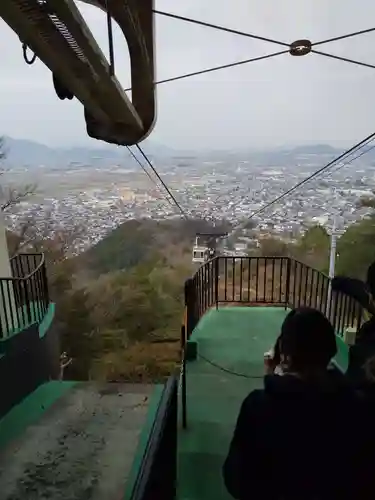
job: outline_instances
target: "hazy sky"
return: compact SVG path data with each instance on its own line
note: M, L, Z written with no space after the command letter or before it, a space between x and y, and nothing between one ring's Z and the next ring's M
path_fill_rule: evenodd
M151 136L152 141L178 148L212 148L259 147L310 142L321 142L345 145L375 131L375 69L361 67L311 54L296 59L289 55L162 85L157 90L158 111L157 124ZM226 0L156 0L156 8L287 42L300 38L308 38L315 41L373 27L375 16L375 2L370 0ZM0 45L3 49L0 82L0 133L56 145L87 144L82 105L77 101L60 101L54 93L50 71L38 60L32 67L24 63L19 39L4 22L0 21ZM157 78L162 79L212 66L249 58L280 50L279 46L236 36L162 17L156 16L156 50ZM375 33L320 46L321 50L375 64ZM98 9L79 3L79 8L106 55L108 51L105 14ZM115 26L115 51L117 76L125 88L130 84L128 52L122 34Z

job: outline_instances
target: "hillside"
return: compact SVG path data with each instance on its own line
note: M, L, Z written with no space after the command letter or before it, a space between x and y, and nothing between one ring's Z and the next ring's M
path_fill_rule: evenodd
M59 325L63 348L73 359L73 363L65 376L80 380L89 377L110 380L158 380L168 375L178 362L180 330L184 304L184 281L193 274L191 252L195 234L214 229L211 223L200 220L173 220L157 221L148 219L127 221L86 252L77 257L49 264L50 293L56 304L56 320Z
M163 258L171 264L190 264L192 247L196 232L219 230L220 226L213 227L212 223L202 220L171 220L159 221L148 219L141 220L129 220L114 230L80 257L91 270L99 274L124 269L128 269L138 265L147 260L154 258ZM228 225L225 230L229 229Z
M74 361L66 373L67 378L82 380L89 378L103 380L159 381L164 379L175 367L180 355L179 339L184 307L183 281L195 272L190 258L195 233L212 230L214 225L202 220L189 221L181 220L156 221L152 220L133 220L123 224L88 251L73 259L54 259L51 246L46 247L51 298L56 304L56 323L59 327L63 348ZM373 257L375 226L373 217L353 224L338 241L337 272L362 278ZM289 245L275 237L263 240L260 248L255 251L254 255L292 256L319 270L327 271L329 255L329 235L323 227L317 226L311 228L294 244ZM247 284L248 278L240 265L235 272ZM236 285L234 291L238 296L241 292ZM229 269L228 280L232 279Z

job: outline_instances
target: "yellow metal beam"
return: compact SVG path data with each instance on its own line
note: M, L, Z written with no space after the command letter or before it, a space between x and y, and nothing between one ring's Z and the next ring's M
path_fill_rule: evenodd
M60 82L81 101L85 109L85 116L89 135L95 138L122 145L130 145L139 142L148 135L154 124L155 114L153 60L153 29L152 0L141 2L145 10L127 5L125 10L119 10L121 26L129 45L129 51L134 60L132 62L132 83L137 84L143 79L138 90L133 89L134 104L129 100L115 76L111 76L109 64L79 11L72 0L51 0L47 2L31 0L0 0L0 15L5 21L19 36L21 41L27 44L53 73ZM147 32L147 37L142 34Z

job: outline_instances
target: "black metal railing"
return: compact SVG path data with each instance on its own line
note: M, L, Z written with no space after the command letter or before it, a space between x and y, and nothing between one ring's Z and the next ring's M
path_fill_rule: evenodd
M210 307L228 304L247 305L274 305L289 307L309 306L320 310L330 319L338 334L343 334L344 329L348 327L354 327L358 329L362 320L362 308L354 299L341 293L332 292L330 288L330 280L328 276L298 261L288 257L216 257L199 268L196 274L185 283L185 302L187 314L187 336L189 336L202 316Z
M12 277L8 277L0 278L0 338L4 338L34 323L39 323L45 315L49 305L49 296L45 262L43 254L18 254L11 259L10 262Z
M139 471L130 496L131 500L153 500L157 499L172 500L176 499L177 467L177 410L178 376L175 374L170 376L163 390L163 392L149 437Z

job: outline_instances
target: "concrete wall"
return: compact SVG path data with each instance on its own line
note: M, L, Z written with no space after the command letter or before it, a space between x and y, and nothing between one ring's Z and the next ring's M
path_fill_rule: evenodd
M32 325L32 326L17 334L5 340L4 350L5 354L1 355L0 360L0 418L9 411L10 408L21 401L41 384L51 379L57 379L59 375L60 355L59 337L57 329L52 325L42 338L39 337L38 325Z
M18 319L16 314L12 314L12 312L17 310L12 281L0 281L0 306L0 324L2 333L8 332L9 328L14 331L18 328ZM8 249L6 235L6 231L4 221L4 217L2 212L0 209L0 278L11 278L12 276Z

